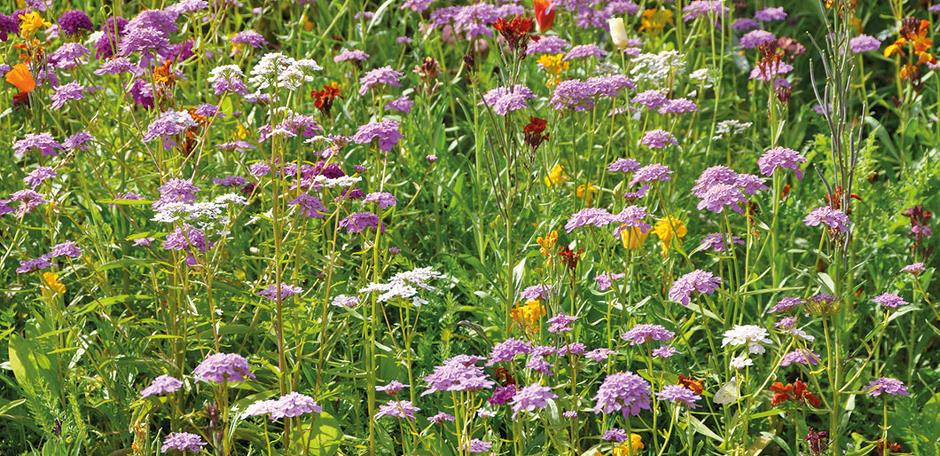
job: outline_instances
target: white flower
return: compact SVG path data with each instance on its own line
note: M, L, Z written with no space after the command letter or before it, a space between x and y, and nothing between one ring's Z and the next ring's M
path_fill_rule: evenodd
M746 345L750 353L757 354L761 354L765 352L764 345L772 343L768 336L768 331L761 327L754 325L737 325L730 330L725 331L722 343L722 347L729 346L736 347Z
M623 18L618 17L614 18L610 18L608 21L610 32L613 43L618 49L622 50L626 48L629 42L629 41L625 27Z
M634 81L638 83L643 82L650 82L655 85L659 85L665 82L670 76L683 73L685 69L686 62L684 56L673 50L661 52L657 54L642 53L633 59L633 66L630 71L631 76Z
M753 366L753 361L745 355L735 357L730 360L730 367L737 369L743 369L750 366Z

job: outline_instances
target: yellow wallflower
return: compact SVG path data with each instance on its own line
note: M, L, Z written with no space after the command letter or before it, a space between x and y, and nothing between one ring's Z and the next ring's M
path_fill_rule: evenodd
M554 252L558 237L558 233L557 230L553 230L544 237L540 236L537 237L537 242L540 247L540 254L550 260Z
M546 186L551 187L554 185L560 184L565 181L564 172L564 168L559 164L555 164L553 168L549 171L549 175L544 178L544 182Z
M44 272L41 276L43 284L51 290L56 294L63 294L66 292L66 288L58 279L58 275L53 272Z
M645 448L640 435L631 432L629 445L626 441L613 449L613 456L627 456L631 454L636 456L640 450ZM628 445L633 447L628 449Z
M551 75L550 79L546 82L546 86L552 87L558 83L561 74L570 68L570 62L564 61L564 53L552 54L543 54L538 58L537 63L541 68Z
M684 223L679 219L671 216L667 216L658 220L652 231L660 238L663 254L666 254L673 244L673 240L677 244L681 244L681 239L685 237L687 233L687 229Z
M51 26L51 23L42 18L42 17L38 12L33 11L18 15L20 20L19 29L21 38L29 39L38 31Z
M639 249L648 237L649 233L645 233L637 227L631 227L623 226L621 230L620 235L624 248L631 250Z
M586 183L578 186L576 190L576 197L580 199L585 199L586 206L591 207L593 199L593 195L597 192L598 188L590 183Z
M664 27L673 23L673 12L669 10L648 9L643 12L640 30L652 33L660 33Z
M520 305L513 308L511 312L511 317L514 323L520 325L528 333L534 333L538 331L539 324L539 320L542 316L546 315L546 311L540 300L536 299L532 299L527 301L524 305Z

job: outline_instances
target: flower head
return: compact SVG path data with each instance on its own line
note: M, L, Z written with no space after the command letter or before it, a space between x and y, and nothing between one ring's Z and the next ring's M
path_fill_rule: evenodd
M617 412L621 412L625 418L639 414L641 410L650 410L651 400L650 384L643 378L631 372L619 372L607 376L596 394L594 411L598 414L602 413L607 414Z
M714 293L721 285L721 278L720 278L709 272L701 270L695 270L678 278L673 284L669 292L669 298L673 301L688 307L693 292L708 294Z
M554 399L558 397L549 387L538 384L533 384L523 388L516 393L513 398L511 404L513 412L513 418L516 418L519 412L524 411L530 412L543 409L548 405L548 400Z
M657 393L657 397L661 400L665 400L676 403L681 403L690 409L695 409L697 406L697 401L701 399L701 396L682 385L665 385L661 391Z
M199 435L185 432L175 432L167 435L163 442L161 449L161 453L167 453L174 450L183 453L189 452L196 453L200 452L206 443Z
M141 397L147 397L157 395L163 395L177 391L182 387L182 382L174 377L167 375L161 375L154 379L152 383L141 391Z
M868 391L867 394L870 397L877 397L883 394L894 396L909 396L909 391L902 381L888 377L883 377L871 381L864 389Z
M209 356L194 370L194 375L197 380L217 383L242 381L248 378L254 378L246 359L240 355L227 353L217 353Z

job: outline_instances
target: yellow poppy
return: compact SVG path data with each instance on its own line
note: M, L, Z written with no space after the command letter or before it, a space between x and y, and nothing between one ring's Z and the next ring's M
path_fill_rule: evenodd
M631 432L629 443L625 442L613 449L613 456L619 456L638 455L640 450L645 448L640 435ZM628 444L631 448L628 448Z
M667 216L658 220L653 229L654 234L660 239L663 254L666 254L672 246L674 240L677 245L681 243L681 239L685 237L687 233L687 229L684 223L679 219L671 216Z
M58 275L53 272L44 272L41 277L44 285L51 290L56 294L63 294L66 292L66 288L58 279Z
M586 183L578 186L576 190L576 197L580 199L585 199L586 206L591 207L593 200L593 195L597 192L598 188L590 183Z
M514 307L511 312L511 317L514 323L520 325L528 333L534 333L538 330L539 324L539 319L546 314L546 310L538 299L533 299L528 301L523 305Z
M548 176L545 177L544 180L545 185L549 187L563 183L565 181L564 172L564 168L559 164L555 164L549 172Z
M648 232L645 233L637 227L631 227L623 226L620 232L620 236L624 248L631 250L636 250L640 248L647 238L649 234Z
M19 29L21 38L30 39L37 31L51 26L51 23L42 18L40 14L34 11L33 11L18 15L20 20Z

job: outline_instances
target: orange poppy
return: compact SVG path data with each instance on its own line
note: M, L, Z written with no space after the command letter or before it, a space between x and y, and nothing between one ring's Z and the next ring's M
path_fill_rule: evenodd
M27 66L27 65L21 63L16 65L6 74L5 78L7 82L13 85L23 93L29 93L35 88L36 83Z

